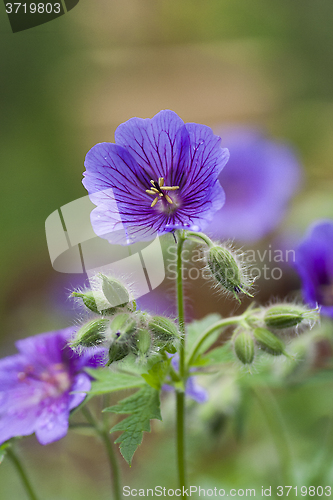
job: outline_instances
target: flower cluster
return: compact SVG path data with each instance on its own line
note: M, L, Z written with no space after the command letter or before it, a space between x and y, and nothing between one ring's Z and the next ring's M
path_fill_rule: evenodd
M233 341L235 353L237 357L243 364L248 365L253 363L255 356L256 347L274 356L278 356L282 355L288 356L283 339L280 338L280 334L290 333L291 329L307 326L312 327L318 319L318 309L310 310L305 306L291 303L282 303L273 305L263 309L250 309L246 318L236 329L233 335Z
M144 359L153 354L160 351L175 353L180 337L178 330L174 322L162 316L152 316L147 313L136 310L136 305L134 301L130 302L130 294L126 287L116 279L101 274L101 288L96 290L86 290L82 292L74 292L74 297L80 297L87 308L94 313L94 317L83 324L73 337L70 344L72 348L79 352L86 348L101 346L108 350L108 356L107 365L123 359L130 354L134 354L137 358Z

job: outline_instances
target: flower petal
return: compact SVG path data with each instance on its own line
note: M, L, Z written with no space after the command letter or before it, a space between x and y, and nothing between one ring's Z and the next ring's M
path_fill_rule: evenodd
M183 165L188 158L188 135L184 127L184 123L178 115L172 111L168 110L163 110L156 115L151 119L132 118L118 127L115 133L116 144L123 146L133 157L140 166L147 172L154 181L161 177L168 177L168 172L180 164Z
M46 406L42 411L37 420L35 433L38 440L41 444L45 445L63 438L67 433L68 429L69 409L69 394L65 393L64 395Z

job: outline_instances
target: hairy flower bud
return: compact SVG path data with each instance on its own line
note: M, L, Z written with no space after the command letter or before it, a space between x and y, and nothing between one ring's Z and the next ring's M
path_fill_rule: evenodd
M251 364L254 359L254 341L252 336L250 332L244 331L239 334L236 338L234 344L235 353L240 361L244 364Z
M241 292L245 293L247 295L252 297L245 289L246 285L243 270L240 264L230 251L227 248L219 246L213 246L208 250L207 259L207 264L212 274L218 283L225 289L233 294L238 301L239 299L237 294Z
M255 339L262 348L264 350L270 354L277 356L282 354L286 354L285 350L285 346L281 339L268 330L264 328L258 327L253 332Z
M105 339L104 335L107 328L109 324L109 320L105 318L97 318L99 319L94 319L85 324L76 332L75 337L70 343L71 347L75 349L80 346L87 348L97 346L101 344Z
M101 276L102 280L102 290L105 297L109 303L112 307L121 306L125 306L129 301L129 294L126 288L117 280L113 278L108 277L102 274Z
M161 316L155 316L149 321L148 326L149 330L151 331L154 337L154 342L157 347L166 351L172 354L176 353L176 348L174 344L180 337L176 324L168 318Z
M168 318L161 316L155 316L149 321L148 326L149 330L158 338L166 341L171 340L172 337L179 338L179 333L176 324Z
M270 307L266 312L264 316L264 320L267 327L271 328L280 329L285 329L296 326L304 321L316 321L318 314L318 310L309 310L304 306L293 304L281 304Z

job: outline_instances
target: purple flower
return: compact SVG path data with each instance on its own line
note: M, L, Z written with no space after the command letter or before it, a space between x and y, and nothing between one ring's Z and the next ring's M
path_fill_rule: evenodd
M231 129L223 133L223 143L228 146L231 155L227 166L218 178L225 189L226 199L223 209L217 212L206 230L211 235L220 238L233 238L244 242L253 241L261 238L275 227L280 221L285 212L288 202L298 186L300 181L300 164L291 148L281 143L269 140L257 130L250 128L242 128L240 129Z
M115 134L115 144L103 143L95 145L88 153L85 160L84 185L88 191L91 200L97 207L92 211L91 219L94 230L98 236L102 236L112 242L128 243L150 239L155 236L179 228L201 230L212 218L214 213L224 205L224 193L218 180L218 176L229 158L229 150L220 148L220 137L214 135L209 127L193 123L185 124L173 111L163 110L151 119L132 118L118 127Z
M65 436L68 429L69 412L83 401L85 397L84 392L90 390L90 378L84 371L84 367L95 367L104 363L101 349L87 355L79 356L68 347L67 343L74 331L73 327L26 338L15 343L19 353L0 360L0 444L13 437L29 435L35 432L38 440L41 444L48 444ZM72 391L84 391L79 393L72 394Z
M311 225L305 237L296 249L295 266L302 280L302 290L305 301L314 307L318 304L322 308L320 312L333 318L333 221L329 220L324 220Z

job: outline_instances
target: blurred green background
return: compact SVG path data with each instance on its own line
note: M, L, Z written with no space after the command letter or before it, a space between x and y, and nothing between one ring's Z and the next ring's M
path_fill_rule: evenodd
M333 217L333 5L331 0L134 0L82 0L68 14L42 26L12 34L3 6L0 14L1 108L0 161L2 177L1 216L1 335L0 344L2 356L16 352L13 343L18 338L74 324L76 314L67 298L71 285L76 285L75 277L62 276L51 268L45 237L44 221L54 210L86 194L81 182L85 154L96 142L113 141L115 127L133 116L151 117L162 109L173 109L186 122L193 121L216 127L226 124L253 124L266 128L271 136L289 141L297 148L305 170L303 189L294 199L287 216L276 232L258 245L265 247L275 238L290 235L297 241L311 221L323 217ZM191 424L189 439L191 482L202 485L243 488L277 485L281 479L276 439L263 409L262 400L241 382L231 391L239 403L223 407L221 424L214 431ZM44 500L109 498L108 472L102 447L90 437L69 434L64 440L42 448L32 436L19 446ZM326 470L315 480L333 484L332 453L322 448L330 431L332 407L332 380L328 377L313 382L310 374L309 381L272 389L288 429L288 439L295 456L295 478L300 486L310 478L317 455L325 453ZM165 427L155 425L156 434L147 435L131 470L123 463L124 483L134 487L152 487L156 484L174 487L175 462L172 423L167 417ZM271 294L282 296L299 289L299 281L292 271L285 270L284 277L278 284L262 284L258 300L265 303ZM24 494L9 462L0 467L1 499L22 499ZM198 318L218 307L225 312L226 306L206 299L196 290L192 305L193 316ZM242 432L235 431L239 418L243 421ZM326 346L317 364L326 359ZM166 401L166 414L171 403Z

